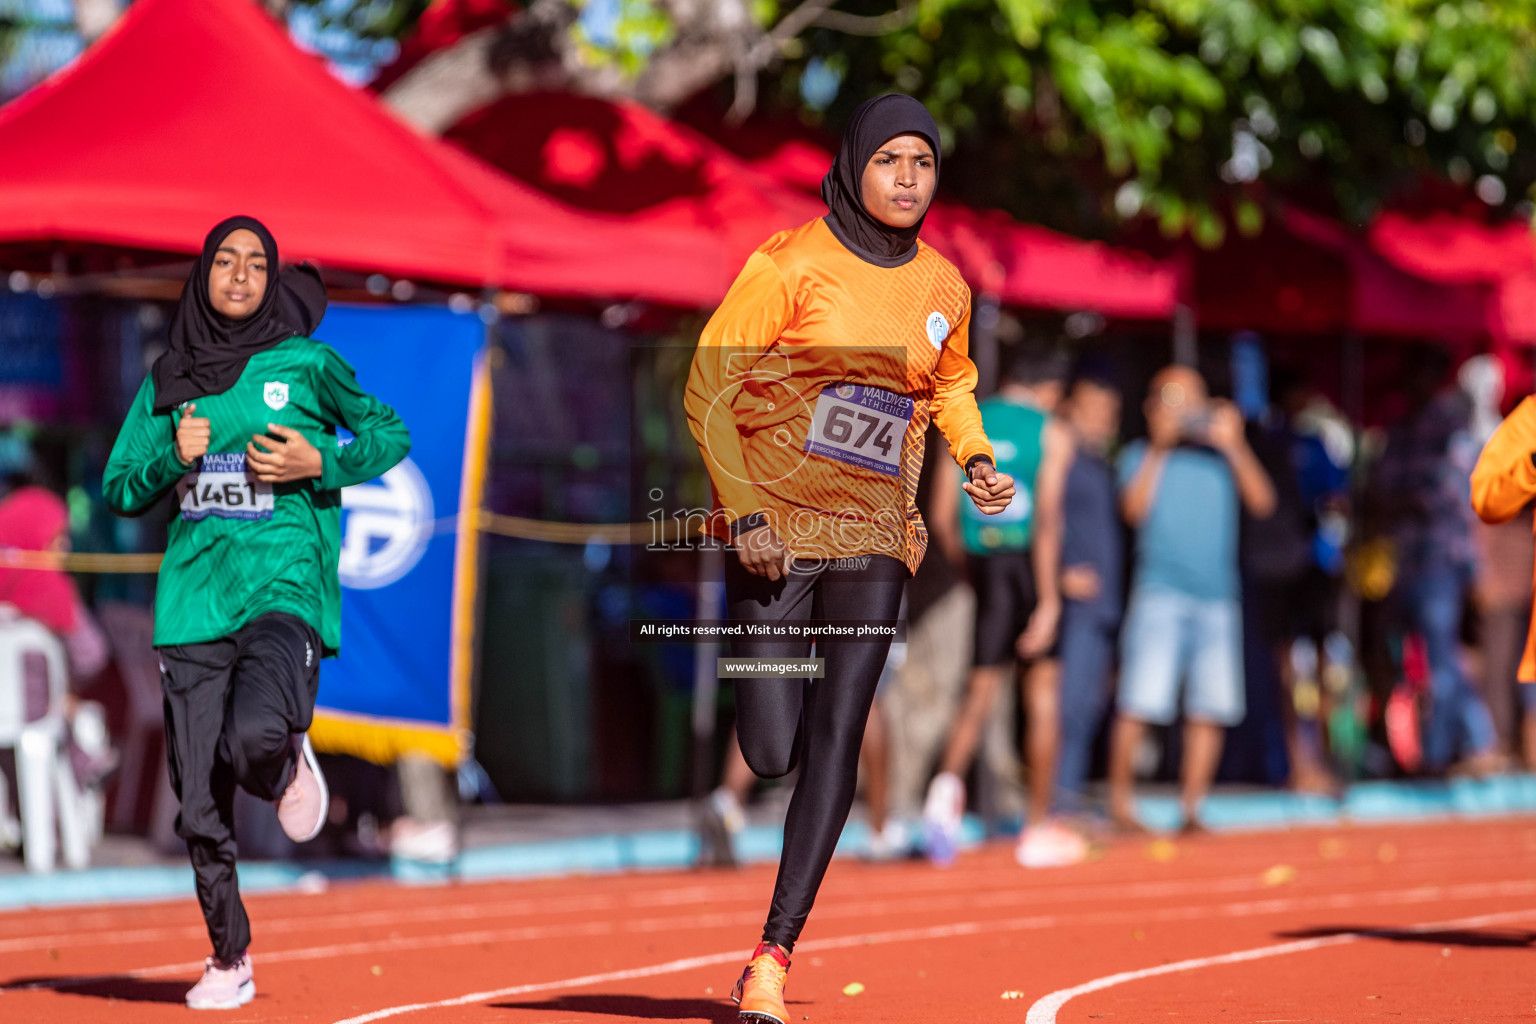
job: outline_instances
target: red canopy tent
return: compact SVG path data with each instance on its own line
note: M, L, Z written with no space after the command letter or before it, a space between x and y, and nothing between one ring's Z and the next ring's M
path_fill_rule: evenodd
M1256 238L1231 237L1221 248L1196 255L1194 272L1196 316L1202 327L1294 334L1351 332L1374 337L1435 339L1469 345L1487 333L1487 290L1473 286L1429 281L1383 259L1366 242L1335 221L1294 207L1282 207Z
M563 93L531 93L507 96L466 116L444 136L510 175L563 202L582 209L625 218L634 223L697 239L701 247L724 246L731 274L743 264L752 250L773 234L824 213L821 202L788 190L721 150L701 134L668 121L636 102L606 100Z
M700 246L698 239L568 209L398 122L373 96L338 83L317 59L296 50L284 31L248 0L141 0L80 60L0 111L0 243L81 242L168 253L194 252L210 224L236 211L263 217L283 244L284 255L342 267L470 285L497 285L545 294L643 298L686 305L713 304L730 279L722 251Z
M1490 224L1445 211L1417 219L1391 210L1381 215L1372 225L1366 238L1373 250L1390 263L1425 280L1457 286L1480 286L1492 292L1487 313L1490 335L1498 341L1527 344L1536 343L1536 239L1529 225L1520 221Z

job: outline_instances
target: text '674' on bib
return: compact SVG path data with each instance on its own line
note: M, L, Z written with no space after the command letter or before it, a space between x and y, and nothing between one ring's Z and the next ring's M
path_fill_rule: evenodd
M848 383L825 386L818 397L804 451L894 476L899 475L902 441L916 405L911 397L873 387Z

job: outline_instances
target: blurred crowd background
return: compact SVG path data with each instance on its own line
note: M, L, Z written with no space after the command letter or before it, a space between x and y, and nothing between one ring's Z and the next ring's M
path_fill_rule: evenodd
M1240 583L1246 716L1229 733L1217 780L1330 794L1354 779L1510 771L1536 763L1536 706L1514 681L1531 605L1532 520L1486 528L1470 512L1467 475L1484 439L1531 387L1536 326L1536 4L1520 2L1041 0L432 0L0 0L0 194L0 270L0 547L128 555L163 550L163 517L119 520L101 502L101 471L128 403L158 353L197 232L175 245L22 209L38 181L63 175L110 190L134 175L90 139L108 131L91 119L54 125L56 152L15 131L99 46L148 68L185 54L156 47L191 37L326 75L367 104L321 103L337 139L378 115L410 125L409 138L472 161L487 209L513 196L585 215L583 241L615 263L644 267L668 246L654 280L615 281L578 269L547 288L515 266L539 262L538 244L508 241L508 271L409 270L366 251L319 258L334 301L481 314L494 406L484 508L502 517L584 526L645 522L658 489L680 508L708 504L708 481L681 412L682 387L699 329L748 251L772 232L819 215L818 187L846 114L862 99L894 88L922 98L944 130L944 176L926 237L966 273L977 303L972 342L985 396L1007 384L1011 367L1057 360L1064 384L1089 375L1121 398L1107 457L1145 435L1148 385L1172 363L1196 368L1214 396L1233 401L1276 493L1275 512L1241 521ZM699 796L729 760L730 688L718 689L701 742L693 646L631 643L631 619L713 617L702 557L656 559L600 530L552 535L525 528L484 536L471 759L454 787L470 802L621 802ZM144 834L155 828L158 695L146 639L154 576L119 570L72 573L80 604L55 627L71 637L71 702L101 707L102 728L82 723L77 775L104 790L109 827ZM952 547L937 543L908 589L908 641L882 701L891 810L915 816L962 695L977 598ZM441 806L446 782L337 758L343 847L362 850L410 803ZM1021 814L1020 707L1010 687L972 791L996 821ZM95 119L181 130L200 98L154 90L95 98ZM303 161L305 110L247 109L267 81L220 80L215 66L197 86L235 117L292 120ZM1154 730L1137 750L1140 778L1174 780L1181 755L1177 730ZM43 537L6 515L7 502L40 500L32 486L59 497L57 526ZM1114 669L1092 731L1089 778L1104 778ZM0 602L36 586L34 570L0 569ZM362 153L352 172L364 192L387 167ZM394 216L425 200L401 193L380 201ZM252 16L289 40L280 60ZM324 200L290 214L327 226ZM273 218L286 255L310 254ZM512 208L501 223L510 239L523 213ZM927 486L924 512L949 495Z

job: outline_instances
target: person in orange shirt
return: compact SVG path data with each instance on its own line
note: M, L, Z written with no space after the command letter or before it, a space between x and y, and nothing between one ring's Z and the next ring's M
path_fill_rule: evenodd
M1536 499L1536 396L1528 396L1503 421L1483 448L1471 476L1472 506L1485 523L1496 525L1512 521ZM1522 742L1527 767L1536 766L1536 614L1533 618L1517 674L1522 698Z
M936 423L969 478L961 484L984 513L1002 512L1015 492L1011 478L997 472L973 394L978 374L968 354L969 291L956 268L916 237L936 187L940 159L937 127L920 102L890 93L857 108L822 190L829 214L772 237L753 253L701 336L684 396L686 412L714 486L716 509L706 529L734 545L737 557L725 561L729 616L750 634L732 641L733 656L758 659L808 657L814 639L824 675L815 681L796 674L734 679L741 749L756 774L780 778L798 764L802 771L787 813L779 872L763 936L733 992L743 1022L789 1024L782 993L791 955L852 805L861 740L891 637L829 639L824 631L841 623L895 623L905 581L922 559L928 534L914 503L927 426Z

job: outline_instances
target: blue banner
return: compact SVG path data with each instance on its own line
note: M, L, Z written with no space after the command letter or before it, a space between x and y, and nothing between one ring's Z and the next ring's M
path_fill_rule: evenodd
M324 662L312 739L318 750L353 754L385 765L407 752L425 753L450 766L468 753L477 526L489 409L483 351L485 328L477 316L434 308L332 306L316 334L355 366L360 386L397 410L411 433L412 450L406 460L377 479L343 490L340 577L343 589L340 658Z

